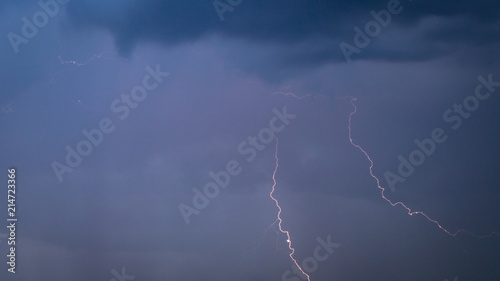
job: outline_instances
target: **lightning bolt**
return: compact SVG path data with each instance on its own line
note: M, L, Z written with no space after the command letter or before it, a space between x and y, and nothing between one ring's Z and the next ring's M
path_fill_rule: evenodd
M290 88L292 86L287 86L272 94L273 95L279 94L287 96L291 96L299 100L303 99L310 96L312 95L310 93L303 96L298 96L291 92L283 92L283 90L286 90Z
M59 65L71 65L76 67L80 67L88 65L88 64L97 59L110 58L110 56L104 56L108 54L114 55L116 56L117 54L113 52L108 51L104 51L99 54L95 54L93 55L88 59L84 62L79 62L75 60L63 60L62 55L58 55L57 58ZM52 84L55 78L60 74L67 71L68 69L64 69L56 71L53 70L55 65L51 65L52 70L51 70L49 74L49 82L46 84L48 85Z
M500 234L496 232L492 232L488 235L479 235L475 234L463 229L460 229L454 232L452 232L443 227L438 221L431 218L423 212L419 211L413 211L402 202L393 202L385 196L385 189L380 184L380 180L374 175L373 171L374 163L367 152L359 145L354 142L352 138L352 119L353 115L357 113L357 108L355 104L357 98L353 97L346 97L350 99L350 102L354 109L350 114L348 120L349 141L352 145L360 150L366 157L370 164L369 171L371 176L376 182L377 186L381 191L381 197L391 205L394 207L399 206L403 207L407 212L407 214L411 216L416 215L420 215L424 217L429 221L435 224L438 228L442 230L447 234L454 237L458 234L462 232L470 235L477 238L490 238L495 235L500 237Z
M93 61L93 60L102 58L105 54L111 54L115 55L117 54L112 52L106 51L103 52L99 54L95 54L86 61L82 63L79 62L74 60L63 60L61 55L58 56L58 58L60 62L62 65L66 64L70 64L74 65L78 67L84 66L88 64Z
M291 238L290 233L282 228L282 220L281 216L282 210L277 199L273 196L277 182L276 181L276 175L278 168L279 164L278 151L279 142L277 137L276 137L275 160L275 168L272 176L273 182L271 191L269 195L271 199L275 202L277 209L278 207L277 219L272 225L278 222L278 230L287 236L287 242L289 250L290 250L289 257L301 272L305 276L306 276L308 281L310 281L310 276L306 273L304 271L300 266L297 261L293 256L295 250L292 246L292 242Z

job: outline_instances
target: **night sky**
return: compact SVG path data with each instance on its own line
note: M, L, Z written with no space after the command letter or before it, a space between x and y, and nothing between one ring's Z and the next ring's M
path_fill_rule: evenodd
M418 281L500 281L500 132L500 5L497 0L463 1L401 0L368 1L242 0L7 0L0 2L0 85L0 195L0 280L60 281L67 280L140 281L144 280L301 281L351 280ZM11 250L8 209L8 169L15 169L16 183L15 275L8 271ZM278 209L272 197L279 201L281 228L290 235L297 267L290 256L289 244L277 221Z

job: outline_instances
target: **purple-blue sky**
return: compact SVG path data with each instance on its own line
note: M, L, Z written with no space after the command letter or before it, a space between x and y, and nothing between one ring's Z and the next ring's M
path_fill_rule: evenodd
M459 280L500 280L500 236L481 239L462 233L450 236L420 215L409 216L401 206L393 207L382 198L365 156L349 142L348 118L353 108L346 96L356 96L357 113L352 117L352 137L374 160L374 171L390 200L405 202L412 210L423 211L452 232L462 229L483 235L499 230L499 149L500 63L500 5L495 1L268 1L231 0L209 1L112 0L26 1L0 2L1 51L0 80L0 165L3 175L0 202L0 280L9 280L241 280L302 280L299 276L285 273L292 267L285 235L277 232L276 219L277 209L269 195L273 182L275 141L260 145L251 161L241 150L250 149L249 138L260 135L273 122L284 127L275 133L279 143L275 196L282 207L283 227L291 233L295 258L301 263L314 255L320 240L341 244L331 253L324 247L319 252L329 256L310 272L310 280ZM429 138L437 127L447 135L414 171L391 190L385 176L389 172L398 176L398 165L419 147L414 143ZM15 166L17 173L16 275L7 272L7 169ZM235 160L241 171L200 211L193 205L193 189L202 190L211 181L210 172L219 172ZM76 151L88 133L104 127L109 133L103 132L87 156L68 164L66 147ZM181 212L183 204L197 211L186 219ZM296 117L284 121L278 117L285 110ZM67 170L54 171L55 161ZM119 276L124 267L128 277Z

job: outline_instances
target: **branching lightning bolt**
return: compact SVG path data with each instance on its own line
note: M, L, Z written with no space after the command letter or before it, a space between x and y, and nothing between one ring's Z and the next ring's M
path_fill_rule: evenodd
M275 202L276 206L278 209L277 218L279 231L287 236L287 241L288 247L290 251L289 256L293 262L301 272L305 276L306 276L308 281L310 281L310 276L306 273L304 271L300 266L297 261L293 256L295 250L292 246L292 243L290 233L282 228L282 221L281 214L282 210L277 199L273 196L277 182L276 181L276 175L278 168L279 164L278 151L279 142L277 136L276 138L275 161L275 168L272 176L273 182L272 189L269 195L271 199ZM275 221L273 225L277 222Z
M357 108L354 102L358 99L353 97L349 97L352 105L354 109L350 114L348 120L349 141L352 145L360 150L365 156L370 163L369 171L372 178L376 180L377 186L381 191L381 197L391 205L394 207L398 205L403 207L407 212L409 216L417 215L421 215L429 221L433 223L437 226L447 234L451 236L455 236L461 232L466 233L477 238L490 238L493 236L500 236L500 234L496 232L492 232L488 235L477 235L466 230L462 229L452 232L443 227L438 221L431 218L423 212L419 211L413 211L402 202L393 202L384 196L385 188L381 187L380 180L374 175L373 171L374 163L367 152L359 145L354 142L352 138L352 116L357 112Z

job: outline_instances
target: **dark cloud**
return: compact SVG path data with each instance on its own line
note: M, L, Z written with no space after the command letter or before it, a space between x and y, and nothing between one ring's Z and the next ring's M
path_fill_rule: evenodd
M310 42L308 48L299 54L285 53L286 59L300 65L332 61L342 62L344 59L337 45L343 40L352 44L354 26L363 27L365 23L372 19L369 11L387 9L387 1L243 1L231 11L224 14L225 20L221 22L211 1L169 1L150 0L146 1L108 1L104 2L90 1L75 1L68 6L72 20L75 25L82 28L94 27L108 30L114 35L116 42L122 53L127 54L141 41L160 42L169 45L195 41L208 34L218 34L229 38L240 39L267 44L294 44L302 42ZM402 32L415 28L421 21L431 17L440 18L444 23L437 22L437 26L428 26L421 38L409 38L401 40L396 33L396 38L367 51L361 58L366 59L386 59L398 61L411 60L424 60L441 56L453 50L441 49L434 44L448 38L471 44L487 44L498 41L498 22L500 8L496 1L441 1L437 3L433 1L402 1L401 6L405 9L398 15L393 15L392 24L387 32L393 32L395 26L401 26ZM326 49L321 48L321 38L334 42L337 47ZM404 46L423 39L422 43L409 49ZM460 17L462 24L446 23Z

